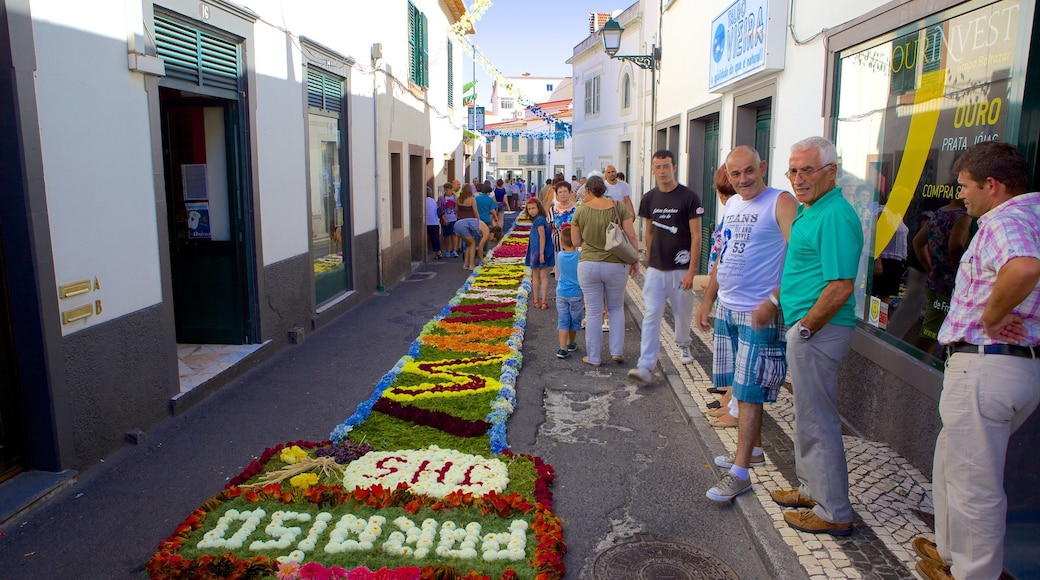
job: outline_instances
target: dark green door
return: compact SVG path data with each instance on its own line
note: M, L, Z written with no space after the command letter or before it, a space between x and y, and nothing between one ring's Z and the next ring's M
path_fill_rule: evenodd
M706 118L704 125L703 170L701 187L702 201L705 211L702 217L701 240L700 273L706 273L709 260L712 241L712 235L717 226L716 196L714 184L714 177L719 165L718 155L720 127L718 114Z
M0 481L10 478L22 470L27 460L24 428L19 393L19 385L15 371L13 347L14 343L9 312L2 245L0 247Z
M755 138L755 148L759 153L762 160L768 163L770 161L769 156L771 149L771 103L760 107L756 111ZM763 177L768 184L768 172Z
M180 92L161 89L163 148L176 332L178 343L217 344L241 344L254 342L249 308L250 298L247 239L251 239L246 217L248 204L242 191L239 146L238 102L213 97L185 96Z

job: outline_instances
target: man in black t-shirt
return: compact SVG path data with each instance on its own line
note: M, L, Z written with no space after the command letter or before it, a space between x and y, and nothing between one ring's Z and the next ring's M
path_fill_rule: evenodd
M694 360L690 351L693 300L692 289L694 276L698 271L701 242L701 217L704 212L699 195L676 181L674 156L670 151L661 150L653 154L652 167L657 186L642 196L638 215L645 219L645 243L648 266L644 280L643 294L645 311L642 327L640 357L637 366L627 373L630 378L644 384L650 382L660 346L660 330L665 304L670 302L674 318L675 340L680 349L682 363L687 364Z

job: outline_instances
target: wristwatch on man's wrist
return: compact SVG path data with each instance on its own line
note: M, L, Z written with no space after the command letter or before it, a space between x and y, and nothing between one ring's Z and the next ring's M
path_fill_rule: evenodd
M800 322L798 324L798 331L799 337L805 340L809 340L813 335L814 331L805 326Z

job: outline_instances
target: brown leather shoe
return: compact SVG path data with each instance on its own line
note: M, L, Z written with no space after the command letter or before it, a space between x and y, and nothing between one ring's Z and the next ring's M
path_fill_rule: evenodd
M954 580L949 567L942 563L929 559L923 559L917 562L916 567L917 572L926 580Z
M803 509L801 510L785 512L784 517L789 526L797 530L814 534L825 533L838 536L846 536L851 534L852 530L852 522L843 524L828 522L819 517L810 509Z
M770 497L779 505L783 507L810 508L815 506L816 502L801 495L798 489L789 489L787 490L775 490L770 493Z
M920 558L934 561L944 566L948 565L941 557L937 551L936 543L931 541L924 537L916 537L912 542L912 546L915 552Z

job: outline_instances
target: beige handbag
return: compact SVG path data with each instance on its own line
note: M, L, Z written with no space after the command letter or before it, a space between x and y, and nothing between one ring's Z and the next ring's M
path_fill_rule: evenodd
M617 208L617 202L614 202L614 209L616 221L607 224L605 249L627 264L632 264L638 261L639 257L637 250L633 246L623 228L619 212Z

